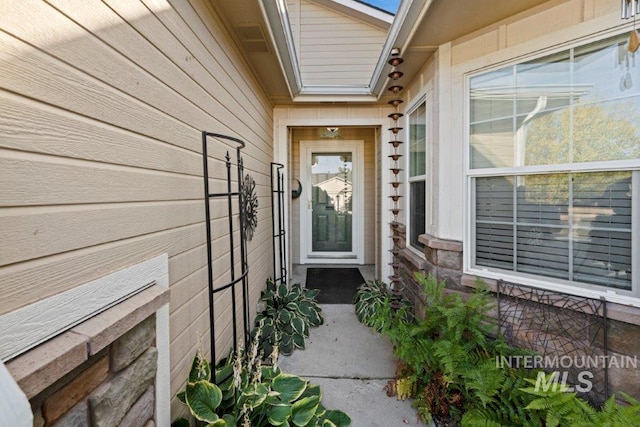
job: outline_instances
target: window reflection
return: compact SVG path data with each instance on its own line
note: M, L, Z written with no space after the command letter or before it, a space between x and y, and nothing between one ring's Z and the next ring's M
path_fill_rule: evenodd
M633 159L640 158L640 66L636 55L626 50L626 36L622 36L487 73L471 79L470 99L470 160L472 168L508 167Z

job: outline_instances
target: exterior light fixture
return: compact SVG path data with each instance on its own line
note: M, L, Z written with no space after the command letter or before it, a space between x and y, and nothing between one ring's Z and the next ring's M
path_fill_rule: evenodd
M342 137L339 127L327 127L325 131L321 133L320 138L338 138Z

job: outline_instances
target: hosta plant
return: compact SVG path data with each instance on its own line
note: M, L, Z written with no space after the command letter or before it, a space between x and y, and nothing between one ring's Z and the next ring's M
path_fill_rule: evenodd
M320 388L297 376L284 373L275 365L264 365L258 354L258 343L261 332L258 328L253 342L248 351L240 350L221 362L213 373L209 363L200 350L194 358L185 391L178 395L179 400L187 405L197 425L218 427L245 426L263 427L270 426L316 426L335 427L350 426L351 419L343 412L325 409L320 403L322 394ZM184 418L174 422L174 427L188 427L190 422ZM272 358L277 361L277 347ZM215 373L216 385L211 381Z
M289 289L285 283L275 284L270 278L266 284L266 288L260 296L266 308L256 317L256 324L261 326L262 334L261 349L265 355L271 354L274 346L278 345L280 354L288 355L292 353L295 348L305 349L305 340L309 335L309 326L320 326L324 321L322 311L315 299L320 290L304 289L298 284L294 284Z
M358 289L354 300L356 313L359 321L367 326L372 327L377 331L385 330L385 319L390 318L390 309L391 295L385 283L377 280L373 280L361 285Z
M412 316L409 302L404 298L400 296L394 296L386 283L377 280L373 280L361 285L358 289L354 298L355 310L359 321L379 332L385 333L394 326L397 322L402 321L407 322L411 321Z

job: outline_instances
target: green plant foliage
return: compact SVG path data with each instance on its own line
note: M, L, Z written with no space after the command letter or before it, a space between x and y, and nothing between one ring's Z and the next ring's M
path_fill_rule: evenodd
M278 346L279 353L289 355L297 348L305 349L305 340L309 335L309 327L323 325L324 319L321 309L315 299L319 291L311 289L304 289L298 284L292 285L290 289L284 284L275 284L270 278L266 284L266 288L261 295L261 299L265 304L265 308L256 318L256 324L262 328L262 340L259 345L265 355L272 354L274 346Z
M327 411L320 403L322 394L320 388L297 376L283 373L275 364L263 364L262 358L258 357L258 349L262 331L258 328L253 334L254 338L248 351L241 349L219 363L215 370L216 385L209 381L212 373L210 364L199 351L194 358L185 391L179 394L178 399L185 404L196 421L196 426L231 427L236 425L261 427L272 426L349 426L352 420L342 411ZM173 423L173 427L187 427L190 423L185 419L180 419Z
M215 412L222 400L222 393L218 387L206 380L199 380L199 381L187 384L185 393L186 403L190 410L192 415L198 420L212 423L220 419Z
M362 322L375 328L388 336L394 345L396 355L402 362L403 369L399 370L396 382L403 386L402 398L410 389L415 399L414 405L425 422L435 421L436 425L459 424L464 414L468 412L467 420L478 418L489 420L493 410L498 408L500 394L511 392L509 371L495 367L495 355L517 352L502 342L490 339L494 332L494 325L486 319L486 312L492 307L492 301L487 291L481 287L464 300L460 294L446 291L444 282L439 282L432 277L416 274L416 279L423 288L425 307L423 315L416 318L408 314L410 309L403 303L397 313L390 308L391 295L381 283L371 283L361 288L356 298L356 310ZM509 408L509 404L504 404L507 414L524 417L523 409ZM505 425L515 425L507 415L504 421L495 416L497 426L503 421Z
M386 329L384 321L380 325L378 319L383 318L389 318L390 311L389 304L391 300L391 295L388 290L386 284L380 281L374 280L361 285L358 289L354 298L355 309L358 320L362 323L379 331Z
M417 281L422 285L426 304L423 316L413 317L395 313L389 306L391 297L383 283L370 283L360 288L356 300L356 310L359 320L388 336L394 345L396 355L401 362L396 373L396 384L401 384L405 395L407 389L417 390L413 397L419 416L427 423L434 422L436 426L445 425L504 427L519 426L574 426L578 427L595 426L619 427L640 425L640 402L627 395L622 395L629 405L619 405L613 396L598 410L563 387L541 390L527 385L536 383L535 379L527 378L535 372L522 369L518 370L497 365L495 357L534 355L528 350L512 348L496 336L495 326L485 315L492 307L491 295L478 282L478 289L464 300L460 294L446 291L444 282L439 282L432 277L416 274ZM552 378L546 377L547 383L552 383Z
M407 321L411 318L410 305L405 299L399 299L400 308L395 310L391 308L391 303L394 298L389 291L387 284L380 281L374 280L361 285L358 289L354 298L355 310L359 321L364 324L372 328L378 332L385 333L397 323L399 317Z
M566 385L560 383L558 387L550 387L546 388L536 387L536 380L532 379L525 380L534 386L525 387L521 389L524 393L530 394L533 398L525 409L531 412L539 414L544 420L546 426L553 427L557 426L582 427L592 426L607 427L640 426L640 402L627 394L621 393L622 397L626 400L627 405L618 405L615 396L611 396L599 410L594 408L586 401L578 397L576 392L568 392ZM552 374L548 374L545 380L549 383L553 382Z

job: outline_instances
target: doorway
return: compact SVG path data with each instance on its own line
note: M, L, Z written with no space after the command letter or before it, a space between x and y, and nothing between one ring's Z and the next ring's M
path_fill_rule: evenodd
M300 175L303 188L300 205L300 263L333 263L364 264L364 210L364 141L353 140L351 141L300 141Z

